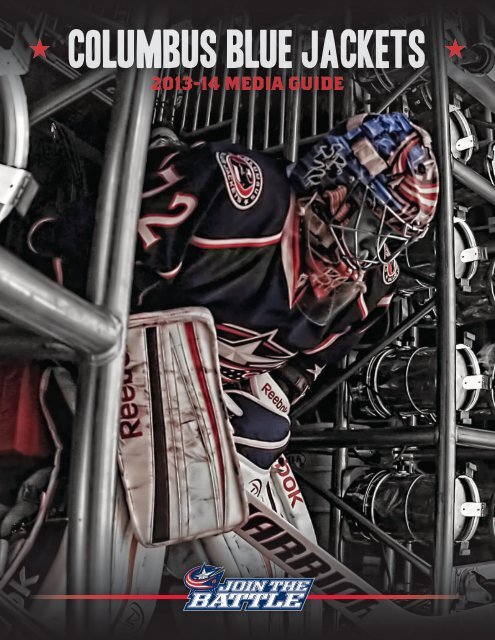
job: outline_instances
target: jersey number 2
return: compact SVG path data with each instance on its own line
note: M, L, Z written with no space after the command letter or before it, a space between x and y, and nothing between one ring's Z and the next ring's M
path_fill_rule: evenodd
M197 205L197 198L190 194L183 193L178 191L173 196L166 212L160 213L152 213L144 215L140 218L138 225L138 233L142 240L144 249L148 249L160 240L160 236L152 228L172 228L181 225L193 212ZM156 176L162 180L163 184L143 194L143 199L155 196L169 189L182 180L182 176L178 174L173 165L170 165L170 161L177 155L177 151L168 155L163 159Z
M166 213L154 213L145 215L140 218L138 225L138 232L143 244L145 251L160 240L160 236L152 229L157 228L171 228L176 227L184 223L197 207L197 199L194 195L178 192L177 191L172 198Z

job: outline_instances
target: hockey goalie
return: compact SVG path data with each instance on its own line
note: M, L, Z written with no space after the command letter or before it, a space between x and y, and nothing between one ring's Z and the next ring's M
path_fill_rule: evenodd
M260 577L281 575L280 570L234 532L245 516L244 490L258 498L311 539L315 538L308 510L284 454L290 435L290 410L325 367L335 367L389 307L398 275L397 256L426 233L434 215L438 196L438 173L428 134L399 113L384 115L364 114L347 120L322 139L294 165L238 145L222 142L185 145L165 131L156 131L151 143L139 225L126 372L131 372L141 421L138 429L130 420L120 430L119 464L132 530L143 556L155 553L159 566L166 546L166 570L180 579L190 567L204 562L224 568L229 577ZM39 219L30 229L27 243L44 269L55 266L53 277L83 295L94 207L85 201L63 215ZM130 396L124 380L123 407Z

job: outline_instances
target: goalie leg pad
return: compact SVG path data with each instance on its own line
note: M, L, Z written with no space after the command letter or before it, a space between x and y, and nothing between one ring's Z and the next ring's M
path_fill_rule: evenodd
M123 388L119 445L119 464L128 504L136 536L144 546L170 544L216 534L233 529L247 517L247 510L231 430L223 404L218 359L216 334L213 319L209 311L202 308L185 308L163 312L141 314L131 317Z
M67 593L67 528L60 522L46 522L36 544L18 573L11 581L12 587L7 586L6 592L16 593L16 586L25 584L29 588L24 590L26 594L23 604L35 618L56 633L62 635L67 632L67 601L59 599L41 600L33 600L31 595L63 594ZM112 572L112 593L139 594L155 594L159 592L164 562L165 548L144 548L136 539L130 525L125 501L119 485L114 517ZM115 600L111 602L111 611L112 623L118 637L136 637L147 629L156 607L156 600L128 600Z
M64 634L67 630L67 602L63 600L34 600L34 595L67 594L67 527L62 519L46 519L62 452L62 442L70 431L76 404L76 386L68 371L60 367L45 370L42 376L40 388L40 401L44 416L56 448L54 472L31 533L11 566L0 581L0 586L11 599L27 610L40 622L58 634ZM113 526L112 593L154 594L159 592L164 562L165 548L146 548L139 544L133 533L122 488L118 484ZM120 637L135 635L147 629L157 603L152 600L126 600L111 602L112 622Z
M170 548L166 566L172 574L181 579L185 572L193 566L206 562L224 568L226 577L235 578L282 578L287 573L262 552L235 532L229 532L224 534L202 539L193 550L190 545L178 545ZM303 637L319 637L321 633L321 603L311 602L306 605L304 611L295 616L277 611L265 612L262 616L252 613L234 618L226 612L224 624L235 624L234 634L246 638L253 638L284 635L288 640ZM268 511L287 519L292 523L302 527L314 536L309 514L304 503L298 504L295 509L290 506L290 499L285 496L286 490L281 483L287 475L282 476L278 472L286 473L286 469L290 470L285 460L278 463L277 468L265 469L258 467L250 460L240 456L240 463L246 491L260 500ZM285 626L290 617L290 624Z

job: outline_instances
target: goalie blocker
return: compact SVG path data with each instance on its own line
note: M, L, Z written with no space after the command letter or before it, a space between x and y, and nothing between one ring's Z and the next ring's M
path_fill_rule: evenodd
M184 308L163 312L139 314L130 319L122 399L119 446L119 464L131 518L137 538L145 546L167 545L228 531L241 524L247 518L247 507L230 426L224 409L219 369L215 326L210 312L203 308Z

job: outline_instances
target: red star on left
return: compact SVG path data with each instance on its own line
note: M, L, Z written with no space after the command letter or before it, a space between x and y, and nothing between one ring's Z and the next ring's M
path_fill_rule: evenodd
M456 56L459 58L462 58L461 51L467 46L463 45L459 45L459 44L455 38L454 41L452 45L445 45L446 48L449 49L449 58Z
M41 44L43 43L39 39L36 45L30 45L30 48L33 50L34 54L33 58L35 58L41 55L42 57L46 58L46 50L51 47L50 46Z

